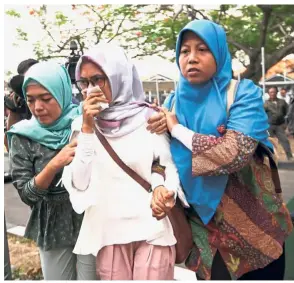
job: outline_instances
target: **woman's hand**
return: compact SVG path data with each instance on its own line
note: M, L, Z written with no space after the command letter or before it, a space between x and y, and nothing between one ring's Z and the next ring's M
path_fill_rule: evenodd
M167 125L165 115L163 111L163 108L159 108L162 110L161 111L151 116L147 122L149 124L147 128L151 133L161 134L166 132L167 130Z
M94 121L94 117L96 116L100 113L102 109L100 105L99 104L100 102L105 103L109 103L109 102L105 97L105 95L101 92L97 92L93 93L90 93L86 98L83 103L83 119L82 132L87 133L93 133Z
M154 190L151 202L152 216L159 220L164 218L168 212L172 209L175 204L174 192L173 191L169 191L163 186L159 186Z
M35 178L35 185L38 189L43 190L48 189L50 185L56 174L73 160L75 154L75 150L77 145L77 141L75 138L74 140L64 147L45 167Z
M49 163L50 168L53 169L56 173L61 169L70 163L71 163L75 155L75 151L77 146L77 140L76 138L73 140L60 151Z
M170 133L171 133L174 126L178 124L179 124L178 120L175 114L175 113L168 111L167 109L163 109L163 111L165 115L166 119L167 127Z

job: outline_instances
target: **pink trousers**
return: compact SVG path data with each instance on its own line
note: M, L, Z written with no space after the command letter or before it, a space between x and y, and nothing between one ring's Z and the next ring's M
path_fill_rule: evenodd
M139 241L125 244L114 245L103 247L99 252L96 258L96 272L99 276L101 280L173 280L174 275L175 255L175 246L156 246L146 243L146 241Z

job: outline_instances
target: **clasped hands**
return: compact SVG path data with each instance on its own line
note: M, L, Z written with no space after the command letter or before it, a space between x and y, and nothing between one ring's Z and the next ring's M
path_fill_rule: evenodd
M150 207L151 207L152 211L152 216L159 220L163 219L172 208L174 207L175 203L175 193L172 191L167 190L164 186L157 186L153 192L153 194Z

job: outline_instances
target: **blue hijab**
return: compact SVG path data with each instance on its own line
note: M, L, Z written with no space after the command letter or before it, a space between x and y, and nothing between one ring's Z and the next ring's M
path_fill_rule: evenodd
M61 108L62 112L61 116L53 123L49 125L41 124L34 116L29 120L24 120L17 123L11 127L7 134L9 146L10 148L11 138L14 133L28 138L54 150L63 148L68 143L71 132L71 124L74 118L81 114L81 107L72 103L72 93L70 77L66 69L62 66L54 62L42 62L34 65L29 69L25 76L22 89L26 99L26 90L27 86L31 81L35 81L47 89L56 100Z
M181 74L177 88L174 94L169 97L165 103L165 107L170 109L175 98L175 112L179 123L190 129L197 133L219 137L221 135L216 128L220 125L226 125L227 129L238 131L262 143L271 148L272 146L267 139L268 135L267 131L268 127L267 116L264 110L261 89L249 80L242 80L239 85L234 102L230 109L229 119L227 119L226 107L227 101L226 91L232 77L232 69L231 58L226 40L226 35L224 29L220 26L208 20L194 20L186 25L179 34L176 47L176 59L178 67L182 38L185 31L191 31L204 41L212 53L216 62L217 70L213 77L207 82L202 84L192 84ZM173 158L179 172L181 182L186 196L189 203L196 211L202 220L204 224L207 224L213 216L216 210L224 193L228 179L228 175L199 177L192 177L192 152L185 147L181 142L173 138L171 142L171 150Z

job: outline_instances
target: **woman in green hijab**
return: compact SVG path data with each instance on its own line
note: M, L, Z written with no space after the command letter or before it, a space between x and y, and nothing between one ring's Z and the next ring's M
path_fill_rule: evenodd
M8 133L8 138L12 180L23 202L31 207L31 214L25 232L25 237L34 240L39 247L42 269L45 280L95 280L95 258L91 255L74 255L72 251L78 236L83 216L75 213L70 202L68 194L60 181L62 175L63 167L71 162L75 153L76 141L69 143L71 131L71 124L74 118L81 114L80 108L72 103L72 95L70 78L65 68L56 63L50 62L43 62L32 66L26 74L23 85L23 92L32 115L31 120L24 120L14 125Z

